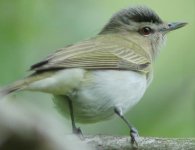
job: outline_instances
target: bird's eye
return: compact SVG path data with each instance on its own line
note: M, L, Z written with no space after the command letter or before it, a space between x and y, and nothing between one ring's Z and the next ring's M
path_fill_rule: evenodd
M152 29L149 27L144 27L140 29L139 32L141 34L145 36L146 36L152 33Z

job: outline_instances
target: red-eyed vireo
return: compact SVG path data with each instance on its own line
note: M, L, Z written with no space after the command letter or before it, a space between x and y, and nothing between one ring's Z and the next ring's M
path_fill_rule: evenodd
M2 95L6 95L15 91L25 90L46 92L54 95L54 101L58 108L65 115L70 116L74 133L81 133L81 130L75 126L75 122L87 123L91 123L109 119L114 116L117 115L123 119L130 129L130 133L133 144L134 143L138 134L136 129L124 118L123 114L136 104L142 97L152 80L153 69L152 65L161 47L164 43L166 38L166 34L171 31L177 29L187 24L184 22L179 22L169 23L163 22L157 14L149 8L141 6L137 6L122 10L116 13L105 26L97 36L81 42L60 49L56 51L43 60L31 66L32 75L20 80L1 90Z

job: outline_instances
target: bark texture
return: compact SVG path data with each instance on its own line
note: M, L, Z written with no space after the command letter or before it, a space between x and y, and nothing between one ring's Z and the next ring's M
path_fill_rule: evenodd
M85 141L89 144L93 146L96 150L195 150L195 138L184 139L176 138L165 138L147 137L141 137L139 138L138 147L132 146L130 142L130 137L126 137L122 136L123 137L117 136L113 136L99 135L97 136L88 136Z

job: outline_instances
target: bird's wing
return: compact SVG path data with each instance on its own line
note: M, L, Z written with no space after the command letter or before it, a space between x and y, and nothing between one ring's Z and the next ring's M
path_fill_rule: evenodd
M119 44L121 42L114 42L111 40L106 40L101 38L97 40L97 38L93 38L95 39L91 39L84 42L73 45L58 50L53 54L49 56L44 60L38 63L31 66L31 70L37 72L43 72L47 70L54 70L72 68L80 68L93 70L104 69L128 70L133 70L145 72L148 72L148 67L151 63L147 56L141 48L135 44L131 42L131 45ZM134 52L134 48L139 49L138 52Z

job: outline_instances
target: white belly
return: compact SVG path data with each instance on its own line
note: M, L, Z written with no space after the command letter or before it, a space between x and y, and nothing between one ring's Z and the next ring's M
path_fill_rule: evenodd
M135 105L141 98L146 90L147 86L146 75L142 74L132 71L116 71L112 70L96 71L87 71L80 69L66 69L68 70L63 70L56 73L50 77L33 83L28 86L27 90L31 90L47 92L55 95L54 101L59 109L65 114L63 115L69 116L69 110L65 96L69 96L72 101L74 109L74 114L76 121L81 122L96 122L102 120L108 119L114 115L114 108L117 107L125 113L128 109ZM64 96L58 96L56 95L66 95Z
M73 103L75 117L76 121L85 123L92 122L96 122L102 120L108 119L114 115L114 108L116 107L121 109L124 113L133 106L140 100L144 93L146 89L147 85L146 76L142 74L131 71L116 71L111 70L107 71L95 71L88 73L80 84L79 88L75 89L73 93L69 95ZM59 106L62 107L62 103L59 101L64 101L64 99L61 100L57 97L57 105L59 102ZM67 114L69 109L66 107L64 112Z

